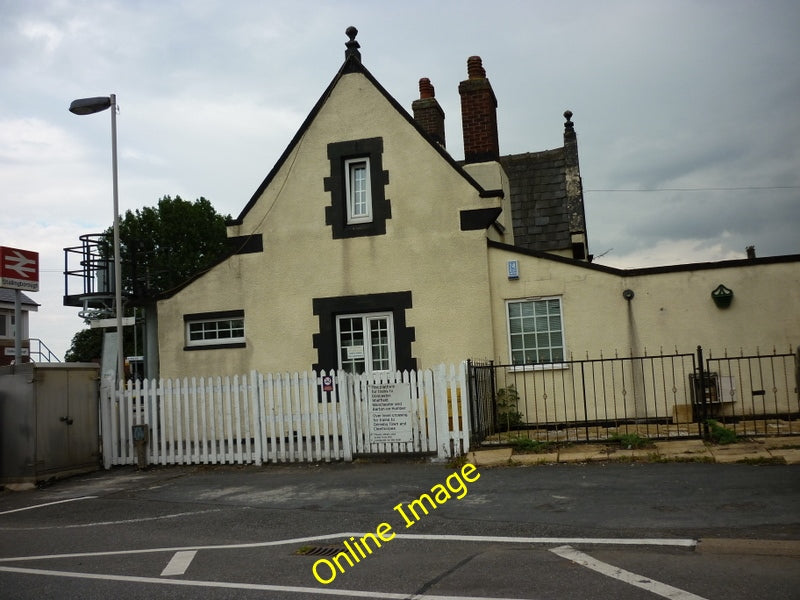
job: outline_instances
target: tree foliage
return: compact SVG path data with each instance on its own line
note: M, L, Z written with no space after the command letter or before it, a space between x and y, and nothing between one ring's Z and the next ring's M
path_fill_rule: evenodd
M156 206L129 211L120 219L120 236L123 295L129 299L125 313L131 315L131 304L146 303L162 293L168 292L219 261L227 252L226 221L231 217L218 214L208 200L202 197L193 202L185 201L179 196L163 196ZM103 329L85 329L75 334L65 355L65 361L90 361L101 357ZM124 348L133 348L133 328L126 327L124 333ZM101 251L108 254L112 253L113 227L104 232L109 242Z
M103 329L83 329L75 334L72 339L70 347L65 354L65 362L89 362L97 360L101 357L102 351L102 347Z
M123 286L125 293L138 299L151 298L163 292L167 292L216 263L227 252L226 221L231 217L218 214L208 200L202 197L193 202L185 201L179 196L163 196L156 206L126 212L120 223L121 258L123 265Z

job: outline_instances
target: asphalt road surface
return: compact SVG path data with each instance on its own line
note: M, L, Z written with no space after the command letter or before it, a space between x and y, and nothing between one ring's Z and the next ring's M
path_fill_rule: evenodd
M612 598L617 599L673 598L679 600L800 599L800 467L791 465L641 464L592 464L480 469L462 474L440 464L398 462L248 467L171 467L139 471L122 468L57 482L33 492L0 492L0 599L196 598L201 599L402 598L423 600Z

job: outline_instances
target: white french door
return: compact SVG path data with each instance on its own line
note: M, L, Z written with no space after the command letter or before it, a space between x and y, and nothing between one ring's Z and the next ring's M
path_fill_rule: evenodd
M336 317L338 368L352 374L370 373L395 370L395 360L393 322L391 313L342 314Z

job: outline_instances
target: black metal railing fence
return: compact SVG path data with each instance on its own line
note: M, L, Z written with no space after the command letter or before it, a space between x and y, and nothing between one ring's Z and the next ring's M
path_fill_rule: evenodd
M800 384L798 370L800 349L794 353L773 353L731 356L709 357L706 361L706 370L711 385L707 393L708 416L740 436L800 434L800 396L797 391Z
M698 352L574 360L548 364L514 365L469 361L469 379L473 443L501 443L521 437L546 442L603 441L627 434L652 440L709 436L708 419L713 419L743 435L800 433L800 402L798 398L797 353L777 353L703 358L701 348Z

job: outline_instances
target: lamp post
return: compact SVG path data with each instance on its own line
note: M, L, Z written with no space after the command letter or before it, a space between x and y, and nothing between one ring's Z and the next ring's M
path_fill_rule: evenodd
M124 380L123 337L122 290L121 275L120 250L118 192L117 147L116 118L116 97L114 93L109 96L94 97L73 100L69 108L70 112L79 115L86 115L96 113L111 108L112 160L113 192L113 242L115 285L115 307L117 342L117 386Z

